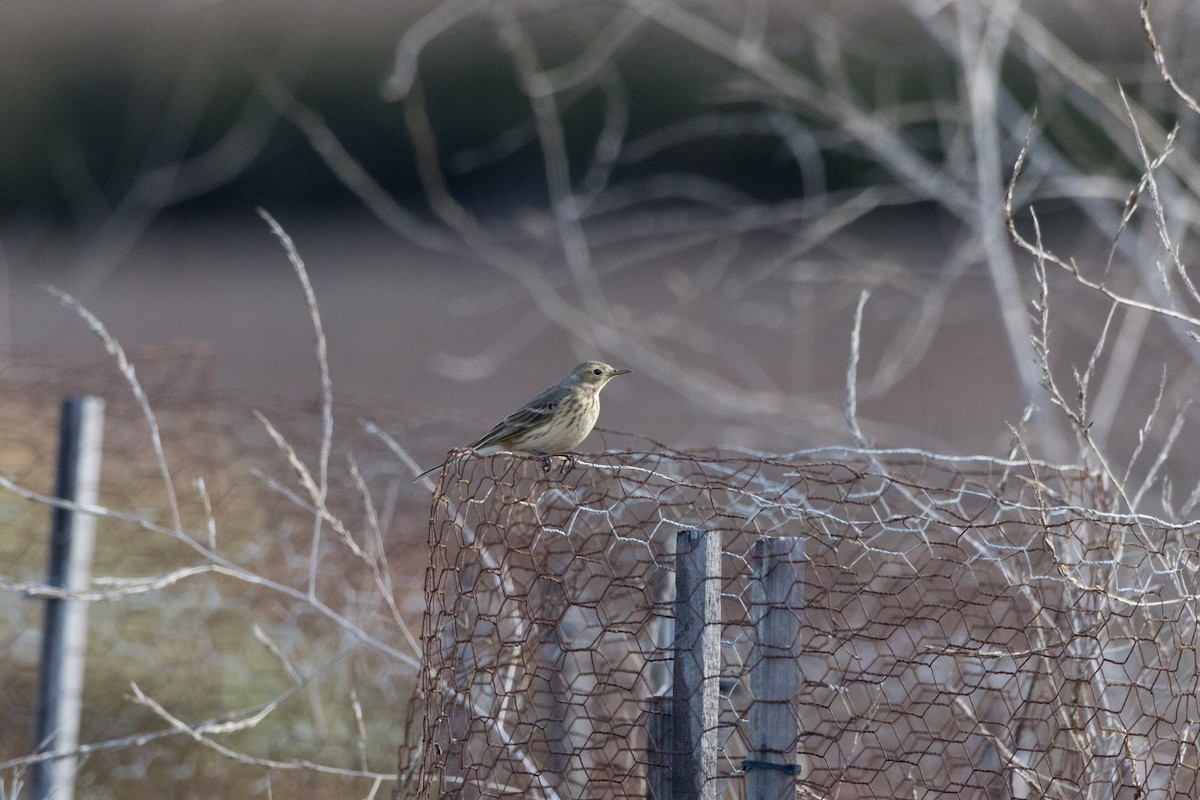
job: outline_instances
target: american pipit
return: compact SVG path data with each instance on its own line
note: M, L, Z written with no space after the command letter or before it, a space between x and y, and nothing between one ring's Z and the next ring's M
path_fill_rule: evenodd
M543 456L568 453L588 436L596 423L599 413L599 393L612 378L630 372L598 361L587 361L577 366L558 383L545 390L502 421L469 447L481 454L501 452ZM418 479L442 467L444 463L422 473Z

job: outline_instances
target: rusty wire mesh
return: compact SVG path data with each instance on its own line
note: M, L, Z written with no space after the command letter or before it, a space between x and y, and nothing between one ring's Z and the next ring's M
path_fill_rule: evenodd
M536 459L459 454L442 475L431 522L424 637L427 699L422 787L431 797L645 797L648 708L669 687L672 550L677 531L692 527L721 532L723 556L718 786L724 797L744 796L745 723L755 700L747 674L754 661L749 623L752 547L760 537L794 536L806 539L799 726L800 794L812 797L1194 797L1200 789L1196 743L1198 723L1195 604L1196 527L1106 513L1102 481L1080 470L979 458L955 460L914 452L813 451L782 459L750 455L700 456L663 451L592 456L569 472L545 474Z

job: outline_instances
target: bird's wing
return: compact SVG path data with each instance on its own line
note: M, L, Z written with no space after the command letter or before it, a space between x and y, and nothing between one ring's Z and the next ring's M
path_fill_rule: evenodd
M542 424L559 408L570 392L557 384L544 391L504 419L477 441L470 445L470 449L479 449L493 445L519 431Z

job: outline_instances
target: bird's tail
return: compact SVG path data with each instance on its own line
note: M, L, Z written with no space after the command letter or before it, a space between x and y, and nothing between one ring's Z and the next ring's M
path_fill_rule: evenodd
M447 462L443 462L421 473L415 477L413 483L416 483L426 476L445 467Z

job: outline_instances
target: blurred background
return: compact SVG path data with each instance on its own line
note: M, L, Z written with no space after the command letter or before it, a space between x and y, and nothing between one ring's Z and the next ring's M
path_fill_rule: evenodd
M1195 483L1196 454L1171 452L1200 367L1190 316L1200 303L1187 269L1200 169L1196 161L1199 8L1183 0L1021 3L1014 0L566 2L154 2L114 0L0 5L0 392L8 409L0 438L0 473L46 492L57 399L74 390L102 394L116 410L132 402L128 381L82 319L43 287L51 284L79 300L127 351L152 404L180 422L165 455L184 474L229 481L233 516L295 477L249 410L287 423L302 460L320 456L320 374L309 310L286 251L257 210L269 212L290 236L311 277L324 328L341 451L376 448L371 474L389 551L423 545L430 489L410 484L414 465L431 466L588 357L634 370L605 391L602 429L583 449L649 447L623 431L677 448L739 448L772 453L856 442L845 417L848 367L854 362L861 444L995 455L1012 452L1015 427L1035 456L1087 464L1103 451L1134 476L1170 474L1185 495ZM9 680L5 705L27 707L38 604L10 593L25 672ZM45 559L33 532L8 525L5 575L35 581ZM1005 195L1024 147L1023 173L1011 186L1013 231L1063 258L1039 285L1036 260L1010 236ZM134 509L163 509L161 469L150 463L144 489L102 489ZM272 518L234 527L236 539L301 527ZM88 796L124 796L137 785L97 776ZM419 626L419 563L410 563L408 622ZM27 741L16 736L0 753L11 780ZM394 738L373 754L375 770L394 771ZM1094 353L1086 408L1070 407ZM390 436L361 443L366 419ZM303 535L295 549L302 574L309 560ZM860 349L850 358L862 292ZM38 510L9 515L36 529Z
M734 445L785 450L846 440L840 409L854 304L861 287L877 292L865 312L863 414L883 442L986 452L1002 441L1037 387L1023 324L1029 268L1010 257L996 203L1037 106L1032 179L1018 197L1045 194L1046 237L1108 257L1087 226L1100 193L1111 223L1138 167L1136 145L1117 96L1118 84L1163 127L1177 101L1158 75L1135 8L1126 3L986 4L874 3L620 4L517 4L502 12L472 3L116 3L5 4L3 13L4 79L0 84L0 360L50 358L67 366L106 361L81 327L38 287L50 283L79 298L129 349L188 346L212 358L205 387L217 393L311 398L317 390L307 315L284 254L254 210L270 211L293 237L308 267L325 315L337 393L464 425L422 460L468 439L586 356L634 368L636 377L612 387L603 422L683 446ZM1195 70L1185 49L1194 7L1160 1L1165 51L1184 80ZM418 165L435 165L448 197L505 255L449 225ZM530 104L530 69L548 83L537 109ZM427 118L430 141L414 143L413 107ZM1062 199L1070 180L1088 188Z

